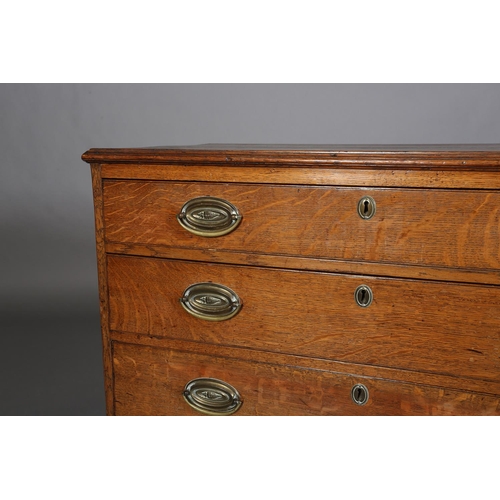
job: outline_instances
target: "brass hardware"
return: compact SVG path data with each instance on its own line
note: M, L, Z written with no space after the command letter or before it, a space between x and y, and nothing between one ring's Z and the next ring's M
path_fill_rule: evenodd
M236 293L229 288L223 285L212 283L198 283L189 286L184 292L180 300L181 304L186 311L197 318L212 321L221 321L229 319L236 315L241 308L242 302Z
M361 285L356 288L354 295L356 303L361 307L366 307L370 306L373 300L373 293L370 287L366 285Z
M199 236L208 237L218 237L229 233L235 229L241 221L242 216L235 206L225 200L208 196L191 199L185 203L177 217L178 221L184 229Z
M369 394L368 390L366 386L362 384L357 384L355 385L354 385L351 391L351 397L354 402L358 405L362 405L366 404L369 398Z
M242 403L240 395L236 389L226 382L217 379L209 378L200 378L189 381L186 385L183 392L183 396L185 400L191 407L200 412L209 415L229 415L237 411Z
M365 196L359 200L357 209L360 217L364 219L369 219L373 217L376 211L376 207L375 200L369 196Z

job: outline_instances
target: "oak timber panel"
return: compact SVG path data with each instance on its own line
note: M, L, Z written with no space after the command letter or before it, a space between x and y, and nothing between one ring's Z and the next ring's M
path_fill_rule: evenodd
M210 356L232 358L256 362L260 362L283 365L291 365L307 369L347 374L354 374L370 378L385 379L414 384L431 386L448 389L486 394L498 397L500 396L500 380L495 381L469 378L461 378L450 375L437 374L424 371L403 370L399 369L316 358L299 355L281 354L279 353L248 348L231 347L193 341L180 340L142 334L110 331L111 339L116 342L142 345L190 352Z
M114 342L115 406L117 415L200 415L184 401L182 394L186 383L195 378L208 377L222 380L232 385L239 391L243 404L235 415L498 415L500 411L500 399L492 396L437 388L321 371L308 370L296 367L259 363L152 347L126 344ZM369 390L369 400L363 407L353 403L350 396L351 388L355 383L363 383Z
M402 278L447 281L466 283L479 283L489 285L500 285L500 274L498 270L493 271L462 268L436 267L381 263L361 261L352 261L301 257L226 251L209 249L179 248L162 245L125 243L108 243L104 246L109 254L116 254L166 258L171 259L256 266L339 273L348 274L358 274Z
M111 416L114 412L113 403L113 382L112 365L111 342L110 338L108 312L109 314L107 281L106 260L104 237L103 203L101 170L100 165L92 164L91 169L94 206L95 230L99 292L100 313L104 374L106 405L106 414Z
M472 171L421 170L378 170L338 168L325 168L313 169L306 167L288 167L254 166L250 168L246 166L223 166L213 165L208 168L198 165L157 164L152 168L146 168L142 165L116 164L103 164L102 169L102 177L109 179L131 179L175 181L260 183L271 184L293 184L382 187L439 188L500 189L500 177L497 172L476 170Z
M498 269L500 265L500 193L490 191L359 188L249 185L238 184L114 181L104 181L104 212L107 242L120 243L133 243L205 249L214 249L321 258L476 269ZM176 220L176 216L186 201L199 196L212 196L225 199L235 205L242 213L243 219L239 227L230 234L217 238L205 238L191 234L182 228ZM357 213L357 202L365 195L374 197L377 208L376 213L371 220L362 220Z
M162 337L257 349L358 363L415 370L496 381L500 379L499 287L457 284L292 271L109 255L108 260L110 326L111 330L146 334ZM220 322L209 322L192 317L180 306L179 299L186 288L194 283L207 281L222 284L234 290L243 301L243 308L233 319ZM371 286L374 296L372 306L360 308L354 301L354 290L361 284Z
M291 145L275 144L204 144L193 146L175 146L148 148L92 149L81 156L84 161L98 163L135 163L147 165L164 164L197 164L209 168L214 165L243 165L251 167L261 165L309 166L317 169L325 166L329 167L389 169L403 169L410 168L416 170L447 169L453 172L459 171L500 170L500 144L404 145L341 145L295 144Z

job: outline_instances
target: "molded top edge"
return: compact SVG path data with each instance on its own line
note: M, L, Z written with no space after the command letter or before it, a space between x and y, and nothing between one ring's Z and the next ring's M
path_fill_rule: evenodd
M500 144L406 144L384 145L359 144L337 145L311 144L202 144L189 146L167 146L140 148L101 148L91 149L82 155L82 159L89 163L129 163L152 164L165 163L180 164L217 164L221 165L242 164L246 165L271 164L332 167L341 165L345 167L378 166L382 168L407 167L461 167L465 169L483 167L487 170L498 170L500 166Z

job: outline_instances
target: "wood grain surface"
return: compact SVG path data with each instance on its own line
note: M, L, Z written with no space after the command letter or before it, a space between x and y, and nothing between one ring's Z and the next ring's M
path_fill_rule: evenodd
M108 256L110 327L113 331L133 332L168 338L183 339L222 345L245 347L275 352L304 355L327 359L496 381L500 379L499 287L456 284L305 272L130 257ZM232 319L220 322L208 322L191 316L181 307L179 300L186 288L196 282L213 282L228 286L239 295L243 303L242 310ZM362 309L354 302L355 287L363 284L370 286L375 297L371 306Z
M206 144L187 147L181 146L148 148L92 149L82 155L83 161L103 163L142 163L146 164L167 163L196 164L207 165L216 164L256 166L260 164L293 166L304 165L317 168L326 165L333 167L344 166L351 168L397 168L429 169L474 170L478 169L489 170L500 170L500 146L496 144L422 145L325 145L231 144Z
M104 223L103 210L102 179L100 173L100 166L93 164L91 168L94 206L97 264L99 291L99 297L103 358L104 374L106 405L106 411L108 415L114 414L113 388L113 367L109 329L108 285L107 279L106 256L104 242Z
M207 144L151 148L91 149L81 157L92 167L107 413L122 415L196 415L181 396L185 383L197 377L214 377L236 386L244 402L237 415L500 415L500 144L410 145L343 145ZM237 206L244 218L236 231L218 238L197 237L182 228L175 218L187 200L200 196L223 198ZM199 282L213 282L228 286L240 295L244 307L235 317L223 322L204 321L188 314L178 302L186 287ZM374 218L364 221L357 213L357 201L367 194L375 199L377 208ZM355 304L354 291L359 284L372 287L374 302L365 309ZM371 397L364 407L354 404L349 393L356 382L367 385Z
M480 393L500 397L500 380L495 381L461 377L439 374L423 371L403 370L399 369L354 363L297 355L283 354L250 348L230 347L196 341L179 340L156 336L119 331L110 331L111 340L116 342L143 345L199 354L206 356L211 356L238 359L254 362L261 362L286 366L295 366L306 369L332 372L349 375L354 374L364 377L390 380L420 385L434 386L438 388Z
M486 395L438 388L322 371L307 370L297 367L245 361L215 356L207 356L186 352L114 342L115 395L116 415L200 415L184 401L182 394L186 383L196 378L207 377L222 380L234 386L240 394L243 404L235 415L446 415L500 415L500 398ZM350 395L353 384L362 383L369 389L369 400L364 406L358 406L352 401Z
M397 189L369 189L297 186L276 186L235 184L104 181L104 212L107 242L153 244L192 248L215 249L296 256L417 265L481 269L498 269L500 265L500 193L493 191ZM212 196L225 199L235 205L242 213L243 219L237 230L220 238L205 238L191 234L181 227L175 217L188 200L200 196ZM376 201L376 213L372 219L364 220L357 213L358 202L366 194Z
M109 179L131 179L202 182L228 182L276 184L292 184L381 187L439 188L500 189L500 177L494 170L452 171L431 169L427 170L396 169L368 169L364 168L350 169L341 167L333 168L318 168L314 169L296 166L292 168L281 166L257 166L249 167L231 165L227 166L213 165L208 166L183 164L157 164L148 167L142 164L107 163L102 165L102 177Z
M179 248L162 245L126 243L105 243L106 253L115 254L169 258L169 259L257 266L338 273L390 277L395 277L465 283L495 284L500 286L500 271L428 266L421 266L360 261L349 261L334 259L323 259L289 256L230 251L213 249Z

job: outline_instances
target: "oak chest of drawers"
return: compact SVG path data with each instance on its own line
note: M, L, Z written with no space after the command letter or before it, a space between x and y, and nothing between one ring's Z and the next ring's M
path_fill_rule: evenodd
M92 149L82 156L92 167L107 409L112 415L500 415L500 145L400 146L210 145L135 149Z

